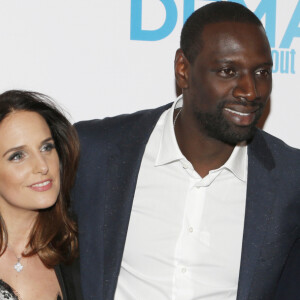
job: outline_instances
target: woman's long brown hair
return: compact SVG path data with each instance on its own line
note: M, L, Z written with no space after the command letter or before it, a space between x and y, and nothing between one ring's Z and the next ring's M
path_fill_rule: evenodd
M62 112L54 103L50 98L42 94L33 92L16 90L11 90L0 95L0 123L11 113L17 111L29 111L38 113L45 119L50 129L60 161L60 176L61 180L60 187L60 191L56 203L51 207L40 211L31 231L28 244L30 250L22 256L27 257L37 254L46 267L51 268L61 262L68 263L72 261L78 254L78 244L76 223L69 217L70 195L70 190L73 184L75 177L79 154L79 143L76 131ZM0 213L0 247L1 251L0 256L4 253L7 247L8 235L5 223Z

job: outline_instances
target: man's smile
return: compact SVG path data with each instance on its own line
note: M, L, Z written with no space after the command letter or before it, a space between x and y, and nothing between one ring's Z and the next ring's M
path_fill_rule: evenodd
M256 116L256 113L259 109L259 107L246 107L242 105L238 105L230 108L226 107L224 108L225 116L228 120L229 119L235 124L239 126L247 126L251 125L254 121Z

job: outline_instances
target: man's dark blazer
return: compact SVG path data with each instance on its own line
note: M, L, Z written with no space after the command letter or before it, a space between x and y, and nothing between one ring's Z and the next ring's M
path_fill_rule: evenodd
M80 278L80 271L79 260L75 260L72 264L67 264L69 265L62 264L55 266L55 272L62 292L63 300L83 300L81 289Z
M78 216L83 294L85 300L112 300L116 289L137 179L142 158L149 137L160 116L170 105L156 109L138 112L131 115L124 115L112 118L80 122L76 124L81 144L81 155L77 178L73 193L74 209ZM300 261L299 254L300 220L300 151L288 146L278 139L258 129L248 148L248 177L245 220L237 300L277 299L284 300L300 299L300 283L291 285L291 273L299 277Z

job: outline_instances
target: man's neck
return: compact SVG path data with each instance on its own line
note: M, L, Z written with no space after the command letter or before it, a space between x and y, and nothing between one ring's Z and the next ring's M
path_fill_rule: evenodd
M174 128L177 141L180 149L183 154L192 164L197 173L203 178L208 174L210 170L213 170L218 168L225 164L225 163L229 158L235 146L227 144L216 139L210 137L204 134L195 126L189 121L184 120L184 114L181 114L177 119L175 128Z

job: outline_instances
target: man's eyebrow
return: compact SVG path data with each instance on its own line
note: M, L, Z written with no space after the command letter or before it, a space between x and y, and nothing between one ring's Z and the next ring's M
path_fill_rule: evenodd
M230 59L217 59L213 62L217 63L230 64L236 64L239 63L235 61ZM266 66L271 67L273 66L273 62L271 61L267 61L265 62L264 62L258 65L259 66Z
M230 59L217 59L213 62L220 63L226 63L231 64L229 63L234 63L234 61Z
M271 62L267 62L262 65L265 65L271 67L273 66L273 61L269 61Z

